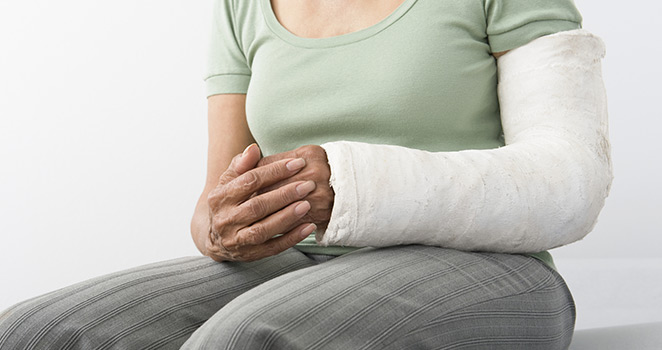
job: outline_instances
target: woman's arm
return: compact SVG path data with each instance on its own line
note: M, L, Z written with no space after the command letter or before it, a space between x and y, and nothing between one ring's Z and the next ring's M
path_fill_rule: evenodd
M306 164L304 159L295 157L283 159L263 167L255 168L260 158L259 148L253 142L245 117L245 95L220 94L209 97L209 146L207 179L191 223L191 233L196 246L201 252L217 261L251 261L277 254L297 243L310 234L317 227L309 223L301 223L302 218L310 209L310 203L301 200L316 188L313 181L297 181L267 193L259 193L263 189L296 175Z
M498 149L432 153L403 147L347 142L331 142L324 145L331 169L331 183L335 193L334 206L326 233L318 231L318 239L322 245L381 246L416 243L442 246L465 250L482 250L506 252L536 252L577 241L591 230L607 196L612 178L608 139L606 105L600 63L605 50L600 39L584 31L571 31L540 38L499 58L499 95L506 146Z
M246 121L245 110L246 94L220 94L208 97L208 141L207 172L205 185L197 203L191 223L191 232L195 245L202 254L206 254L205 241L209 231L210 218L207 198L210 191L215 188L221 175L228 167L234 156L240 153L249 145L255 142Z

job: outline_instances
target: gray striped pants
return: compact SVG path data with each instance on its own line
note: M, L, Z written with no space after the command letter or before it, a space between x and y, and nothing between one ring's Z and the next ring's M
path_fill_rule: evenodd
M0 349L298 349L566 349L572 337L575 313L572 297L561 277L554 271L535 259L527 256L489 253L470 253L427 246L401 246L379 249L365 248L330 260L304 254L292 249L273 257L250 263L217 263L205 257L184 258L148 265L83 282L18 304L0 314Z

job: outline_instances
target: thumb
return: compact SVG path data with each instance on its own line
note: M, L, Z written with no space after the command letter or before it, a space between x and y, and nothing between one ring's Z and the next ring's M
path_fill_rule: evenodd
M240 156L233 160L231 165L237 173L237 176L242 174L255 167L260 159L261 153L257 144L253 143L247 147Z
M246 148L243 153L238 155L233 158L231 163L226 171L221 176L219 180L219 184L226 184L235 178L255 167L260 159L261 155L258 145L254 143Z

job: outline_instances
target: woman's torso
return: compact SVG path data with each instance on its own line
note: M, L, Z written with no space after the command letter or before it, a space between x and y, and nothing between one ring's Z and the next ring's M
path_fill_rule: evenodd
M358 21L344 30L348 34L319 38L305 38L288 31L277 19L270 0L243 1L223 0L224 25L224 45L211 53L210 69L207 81L208 93L247 92L246 111L248 124L264 155L288 151L303 145L342 140L395 145L431 151L454 151L470 149L489 149L503 146L497 90L497 65L492 53L514 48L542 35L578 28L581 18L571 0L551 0L544 2L521 0L405 0L392 12L378 11L364 21ZM319 247L312 236L296 246L305 252L338 255L349 250L338 247ZM299 32L286 21L295 33L320 36L343 32L343 26L324 31Z
M259 0L259 9L240 1L238 11L249 11L238 15L246 21L237 29L251 72L246 108L249 126L265 155L289 150L305 144L318 144L339 139L372 143L393 144L432 151L445 151L494 148L503 145L496 92L496 64L487 41L484 28L476 24L485 23L482 1L451 1L405 0L396 10L374 25L348 34L320 39L302 38L291 33L277 21L269 0Z

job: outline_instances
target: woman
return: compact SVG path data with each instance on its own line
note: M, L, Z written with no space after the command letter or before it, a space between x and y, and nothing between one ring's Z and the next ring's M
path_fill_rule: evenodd
M298 0L216 1L208 82L209 103L209 143L207 183L196 208L191 227L194 243L206 257L188 258L154 264L84 282L14 306L0 316L0 349L17 349L180 349L391 349L420 348L561 349L569 346L574 325L574 306L571 295L545 250L577 240L589 232L608 192L611 176L599 63L602 53L600 40L578 29L582 20L571 0L538 1L524 0L445 1L423 0L308 2Z

